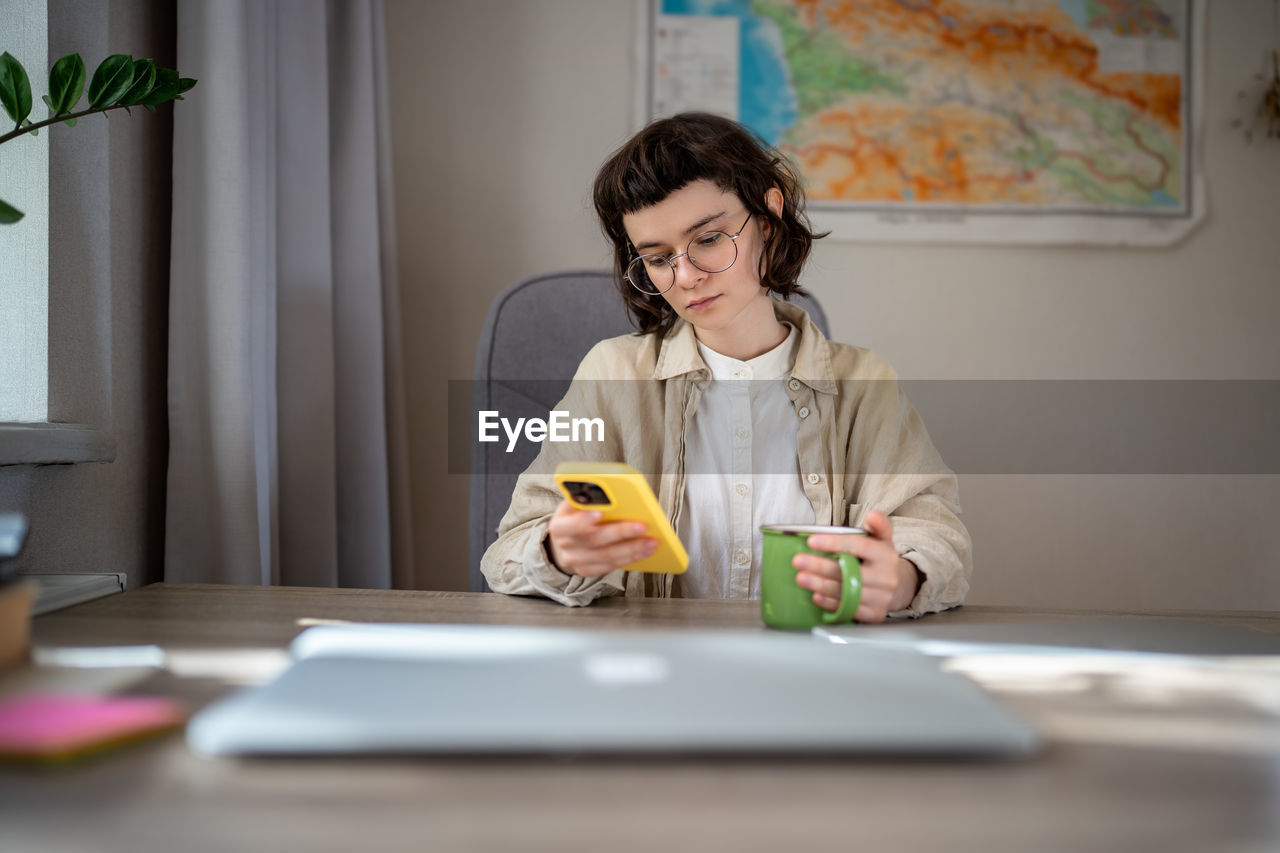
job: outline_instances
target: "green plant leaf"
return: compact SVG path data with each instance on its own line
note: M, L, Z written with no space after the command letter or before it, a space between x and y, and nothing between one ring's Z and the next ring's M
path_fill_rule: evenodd
M133 79L133 60L129 55L117 54L109 57L102 62L95 71L88 90L89 106L96 109L114 105L130 87Z
M6 51L0 57L0 104L16 125L20 126L30 113L32 106L32 95L29 78L21 63Z
M0 224L12 224L17 222L23 218L24 213L9 205L0 199Z
M133 81L129 89L119 98L118 105L131 105L139 103L152 89L156 82L156 65L152 59L142 59L134 62L133 67Z
M174 69L158 68L156 72L156 78L155 85L147 95L138 102L143 105L158 105L173 100L179 93L179 79L178 74Z
M191 78L180 78L178 90L180 94L187 92L197 84L197 79Z
M53 110L53 103L48 94L42 96L42 100L51 111Z
M78 123L78 119L74 118L70 118L65 120L65 124L70 127L74 127Z
M86 67L79 53L65 56L58 60L50 70L49 83L49 95L46 100L55 116L69 113L78 103L83 93L86 80Z

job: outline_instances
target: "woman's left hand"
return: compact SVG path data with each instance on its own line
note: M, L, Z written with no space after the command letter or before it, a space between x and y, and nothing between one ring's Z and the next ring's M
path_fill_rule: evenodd
M862 590L860 604L853 618L859 622L883 622L888 613L906 608L915 597L922 579L915 565L898 555L894 545L892 523L883 512L873 511L867 514L864 523L865 534L816 534L809 537L808 546L817 551L850 553L861 561ZM835 560L803 552L793 557L793 566L797 569L796 584L811 591L814 604L833 613L839 608L842 578L839 564Z

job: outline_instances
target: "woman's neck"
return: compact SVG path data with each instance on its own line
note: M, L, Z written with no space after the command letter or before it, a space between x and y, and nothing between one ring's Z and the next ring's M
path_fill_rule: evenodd
M700 342L719 354L741 361L748 361L770 351L782 343L788 337L789 327L777 320L771 313L768 327L757 326L751 329L731 328L715 330L695 330L695 335Z

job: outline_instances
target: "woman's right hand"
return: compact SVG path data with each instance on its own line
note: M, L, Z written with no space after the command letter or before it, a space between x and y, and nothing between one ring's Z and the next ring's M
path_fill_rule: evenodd
M652 555L659 544L655 538L644 536L648 527L641 522L625 521L602 523L601 512L575 509L568 500L562 500L549 522L548 535L550 556L555 566L564 574L597 577L624 567Z

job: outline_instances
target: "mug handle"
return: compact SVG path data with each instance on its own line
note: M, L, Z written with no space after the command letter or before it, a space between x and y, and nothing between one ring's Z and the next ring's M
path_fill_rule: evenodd
M856 556L843 552L826 554L840 564L842 579L842 591L840 607L835 611L822 611L822 619L825 624L848 622L852 621L860 603L861 593L861 579L860 562Z

